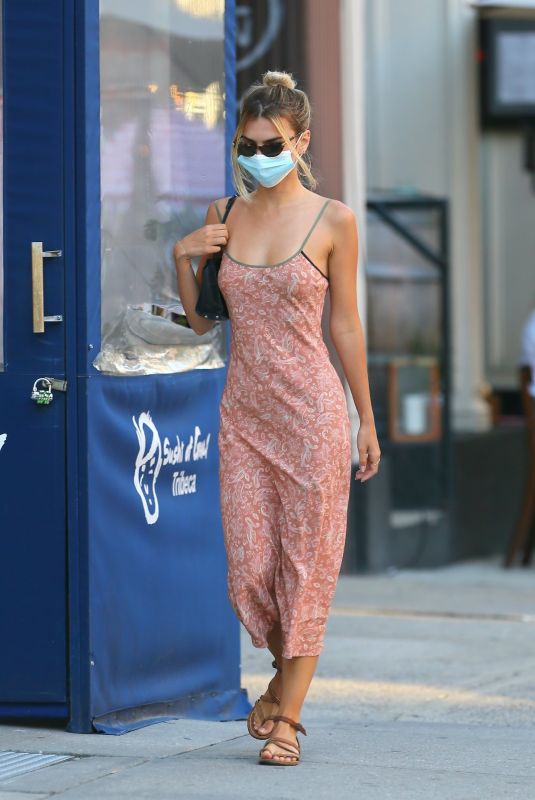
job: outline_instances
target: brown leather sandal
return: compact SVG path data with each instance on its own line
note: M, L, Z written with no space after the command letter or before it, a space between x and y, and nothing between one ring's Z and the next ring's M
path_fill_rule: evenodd
M275 704L280 705L280 700L272 690L270 681L267 692L258 698L250 712L247 718L247 728L250 735L255 738L261 740L269 739L270 733L260 734L253 723L253 718L256 712L259 707L259 703L263 700ZM282 670L281 669L275 660L273 660L272 665L278 672ZM264 718L260 724L263 725L266 720Z
M296 736L296 742L277 736L272 736L259 752L259 764L268 765L291 766L296 765L300 762L301 749L299 741ZM273 753L271 758L262 758L262 753L271 742L276 743L285 751L292 756L293 760L281 760L287 757L282 753L275 754ZM266 717L265 721L270 720L286 722L299 731L306 735L306 731L302 724L288 717L281 715L274 715ZM294 752L296 747L298 752Z

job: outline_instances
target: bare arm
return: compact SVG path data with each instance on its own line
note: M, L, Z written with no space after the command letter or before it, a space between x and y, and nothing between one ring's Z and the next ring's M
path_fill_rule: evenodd
M228 237L226 225L220 223L217 214L214 202L207 209L204 226L194 231L175 243L173 254L176 269L178 292L182 304L189 324L194 331L199 335L206 333L218 323L213 320L209 320L196 313L195 308L199 295L204 266L212 253L217 253L226 245ZM192 269L191 256L200 256L197 272Z
M358 445L360 466L367 463L367 468L381 457L375 429L375 424L370 394L366 358L366 345L357 303L357 289L358 235L355 215L350 208L337 201L334 210L336 214L333 229L333 245L329 259L329 270L331 309L329 327L332 340L341 361L360 419L359 440Z

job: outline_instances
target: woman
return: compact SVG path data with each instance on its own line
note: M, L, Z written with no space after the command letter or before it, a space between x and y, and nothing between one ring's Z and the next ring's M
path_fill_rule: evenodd
M231 348L227 378L220 405L219 468L222 519L228 563L229 600L256 647L270 648L277 673L248 716L248 730L256 738L269 740L261 750L259 764L293 765L299 763L300 745L295 732L307 733L298 720L322 648L326 623L343 556L351 473L350 427L344 391L321 334L321 317L326 290L331 294L330 332L361 420L357 438L359 465L355 478L364 483L377 473L380 455L369 391L364 340L357 308L356 281L358 247L356 217L342 202L321 197L301 183L302 174L313 189L317 185L304 156L310 142L310 104L289 73L270 71L244 95L232 150L233 175L238 194L226 224L220 223L228 197L210 204L203 226L176 242L174 250L179 292L190 326L200 335L216 324L195 313L203 267L210 254L223 250L218 280L228 307L231 324ZM196 275L191 268L191 256L201 256ZM243 178L254 179L257 188L249 193Z

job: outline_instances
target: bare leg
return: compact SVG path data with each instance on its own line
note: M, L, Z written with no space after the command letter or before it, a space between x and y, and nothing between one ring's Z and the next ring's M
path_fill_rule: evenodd
M276 622L274 626L269 633L267 638L268 640L269 649L279 665L281 665L282 660L281 656L282 652L282 634L280 626L280 622Z
M319 656L299 656L291 659L282 658L282 667L283 671L281 703L277 714L283 715L299 722L302 707L316 668ZM295 760L289 753L275 743L267 744L262 751L262 758L276 757L277 760L291 761ZM286 722L277 721L274 725L273 736L279 736L290 741L296 741L296 730Z
M282 634L279 621L277 622L271 630L267 638L270 651L280 666L282 665L282 659L281 655L282 649ZM271 733L275 723L271 720L260 726L261 719L258 719L258 712L254 713L255 720L253 724L260 733ZM279 712L279 708L277 704L261 701L260 706L260 713L265 717ZM270 682L270 686L275 695L280 698L282 690L282 677L280 672L277 672Z

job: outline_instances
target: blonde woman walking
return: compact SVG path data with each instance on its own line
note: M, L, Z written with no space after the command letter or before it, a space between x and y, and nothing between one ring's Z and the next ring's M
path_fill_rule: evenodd
M230 312L231 340L229 367L220 405L219 466L221 512L228 563L229 600L256 647L270 649L276 674L246 720L251 736L266 741L260 752L259 763L286 766L298 764L301 750L297 732L307 733L300 721L301 710L324 643L325 627L343 556L351 475L351 438L345 393L322 336L321 321L326 291L330 292L330 331L360 417L357 441L360 462L354 478L364 482L377 474L380 453L370 398L363 333L357 309L356 284L358 241L355 214L340 201L319 196L306 154L310 141L310 102L289 73L269 71L245 93L231 151L237 197L225 225L220 222L228 198L220 198L209 206L204 225L176 242L174 250L179 292L190 326L200 335L216 324L195 313L204 264L211 254L223 250L218 281ZM196 274L191 267L191 256L201 256Z

